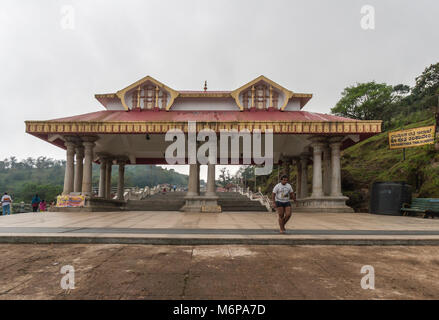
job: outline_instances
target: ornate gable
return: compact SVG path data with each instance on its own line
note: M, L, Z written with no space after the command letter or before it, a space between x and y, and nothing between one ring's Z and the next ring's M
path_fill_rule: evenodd
M147 76L119 91L116 94L119 98L125 110L169 110L170 107L179 93L160 82L149 76Z
M293 96L293 92L283 87L262 75L252 81L233 91L231 94L234 99L241 110L254 109L262 110L271 109L283 110L292 96Z

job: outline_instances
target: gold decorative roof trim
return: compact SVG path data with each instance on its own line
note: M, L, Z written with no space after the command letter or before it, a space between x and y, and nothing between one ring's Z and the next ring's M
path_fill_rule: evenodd
M263 132L270 129L275 133L294 134L350 134L373 133L380 133L382 120L355 120L353 121L340 122L316 121L284 121L280 122L268 121L244 121L238 122L234 121L218 122L197 122L197 131L206 128L212 129L216 132L235 129L240 130L247 129L251 131L259 129ZM32 134L130 134L153 133L165 133L172 129L180 129L186 133L188 129L188 123L185 121L174 122L170 121L157 121L153 122L139 121L117 121L111 122L85 121L81 122L45 121L26 121L26 132Z

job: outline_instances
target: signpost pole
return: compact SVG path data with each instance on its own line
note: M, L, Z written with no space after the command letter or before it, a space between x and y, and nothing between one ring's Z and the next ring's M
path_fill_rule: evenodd
M439 94L438 97L438 103L435 109L435 121L436 129L435 136L436 137L434 137L436 141L436 139L439 133ZM436 150L439 150L439 142L435 141L435 147Z

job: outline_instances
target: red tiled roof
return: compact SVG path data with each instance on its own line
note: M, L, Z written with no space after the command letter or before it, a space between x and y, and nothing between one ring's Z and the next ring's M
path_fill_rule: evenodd
M353 119L325 114L302 111L257 111L253 112L247 111L242 112L240 111L171 111L167 112L163 111L142 111L138 112L134 111L129 112L125 111L114 111L106 110L69 117L49 120L59 122L101 122L124 121L140 121L144 122L153 121L179 122L186 121L211 122L250 121L265 121L269 122L273 121L310 122L320 121L331 122L338 122L357 121Z

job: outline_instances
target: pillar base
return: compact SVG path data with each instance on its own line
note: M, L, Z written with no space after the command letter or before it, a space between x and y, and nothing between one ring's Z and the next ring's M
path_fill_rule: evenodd
M218 197L214 196L187 196L183 199L185 199L185 205L179 210L185 212L192 212L197 213L201 212L208 213L220 213L222 212L221 208L218 204Z
M297 200L296 210L299 212L334 213L353 213L354 211L352 208L346 205L346 201L350 198L343 196L336 197L326 196L320 197L310 197Z

